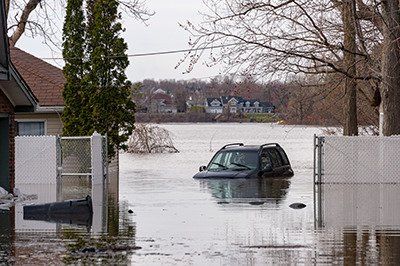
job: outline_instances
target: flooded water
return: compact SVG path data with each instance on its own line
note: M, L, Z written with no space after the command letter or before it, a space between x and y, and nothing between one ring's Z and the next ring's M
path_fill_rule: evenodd
M25 264L82 264L89 263L155 265L236 265L301 264L400 264L400 213L397 209L400 204L400 186L391 184L357 185L330 184L317 187L319 193L314 207L313 161L313 134L321 134L321 129L315 127L285 126L266 124L165 124L160 126L169 130L174 135L174 143L181 153L140 155L120 153L120 175L119 204L115 197L109 197L106 204L94 200L94 218L91 227L71 221L67 223L32 223L21 219L21 206L0 213L0 263ZM277 141L286 151L295 174L291 179L281 179L193 180L193 176L201 165L206 165L217 150L224 145L233 142L242 142L246 144L260 144ZM69 198L87 193L88 184L82 183L79 189L73 186L61 194ZM38 201L48 202L56 194L43 192ZM304 203L306 208L294 209L288 206L294 203ZM27 187L23 193L36 190L52 191L52 189Z
M365 223L356 219L349 222L346 215L347 206L353 206L350 211L357 208L361 198L358 203L350 196L355 193L350 190L336 189L339 204L335 204L334 194L328 192L335 191L327 188L325 192L330 201L326 204L316 205L320 210L314 213L313 174L313 134L320 134L321 130L315 127L285 126L266 124L170 124L161 126L173 133L176 146L181 152L177 154L138 155L121 154L121 179L120 198L129 202L133 211L137 230L136 243L143 248L132 254L132 263L144 264L247 265L262 265L266 263L282 264L301 263L307 264L322 263L379 263L388 264L399 262L400 239L398 231L400 223L400 217L392 214L391 226L376 222ZM247 180L192 180L200 165L207 165L212 156L221 146L233 142L243 142L247 144L280 143L287 153L295 173L294 177L287 179ZM307 206L303 209L293 209L288 206L293 203L303 203ZM362 212L364 216L374 215L375 209L366 207ZM366 189L353 186L353 190L362 191ZM392 212L397 213L396 205L391 205Z

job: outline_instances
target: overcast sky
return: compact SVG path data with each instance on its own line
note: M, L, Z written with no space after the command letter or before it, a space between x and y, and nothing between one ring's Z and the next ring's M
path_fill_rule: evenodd
M147 0L147 7L157 13L148 21L148 26L124 15L123 23L126 30L123 35L128 45L129 49L128 53L132 54L163 51L183 49L188 48L188 33L179 27L178 23L189 20L192 22L198 22L202 19L198 12L204 9L201 0ZM130 58L130 65L127 70L128 78L132 81L140 81L147 78L158 79L180 79L203 78L219 75L220 67L209 68L200 62L190 74L181 74L185 71L185 67L181 67L175 70L175 67L184 54L172 54L170 55L162 55ZM50 48L43 44L39 37L35 39L24 37L17 44L18 47L40 58L53 57L60 57L61 53L57 51L52 52ZM62 67L62 62L58 61L50 60L49 63ZM61 41L61 31L58 37ZM60 21L60 28L62 28L62 21Z

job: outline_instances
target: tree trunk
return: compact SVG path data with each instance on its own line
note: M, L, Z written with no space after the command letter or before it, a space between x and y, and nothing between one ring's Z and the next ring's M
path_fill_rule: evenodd
M346 71L352 76L356 76L356 35L355 12L355 0L344 0L342 4L342 16L344 35L344 48L345 48L343 64ZM357 110L357 83L355 79L350 77L345 77L344 88L345 98L344 107L344 111L343 115L344 121L343 125L344 129L343 133L344 135L353 136L358 135Z
M400 19L399 0L383 0L382 2L384 22L386 22L383 27L383 35L382 66L382 100L384 117L383 130L383 134L386 136L400 134L400 46L399 48L400 31L399 27L400 23Z

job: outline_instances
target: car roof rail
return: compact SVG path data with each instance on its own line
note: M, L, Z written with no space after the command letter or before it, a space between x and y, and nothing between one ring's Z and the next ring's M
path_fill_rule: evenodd
M264 144L260 146L260 150L264 148L265 147L269 146L282 147L277 143L267 143L265 144Z
M224 149L228 147L229 146L236 146L234 145L243 146L245 145L242 143L230 143L232 144L228 144L222 147L221 149Z

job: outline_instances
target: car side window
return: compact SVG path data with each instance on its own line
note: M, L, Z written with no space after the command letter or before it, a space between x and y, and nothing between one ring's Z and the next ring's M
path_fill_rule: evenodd
M269 149L268 150L268 151L271 157L272 164L274 168L282 166L282 163L281 158L278 152L275 148L271 148Z
M278 150L280 155L282 159L283 165L289 165L289 161L285 153L282 148L278 147L277 146L277 150Z
M269 155L266 149L264 149L261 154L261 170L265 170L269 167L272 167L271 160Z

